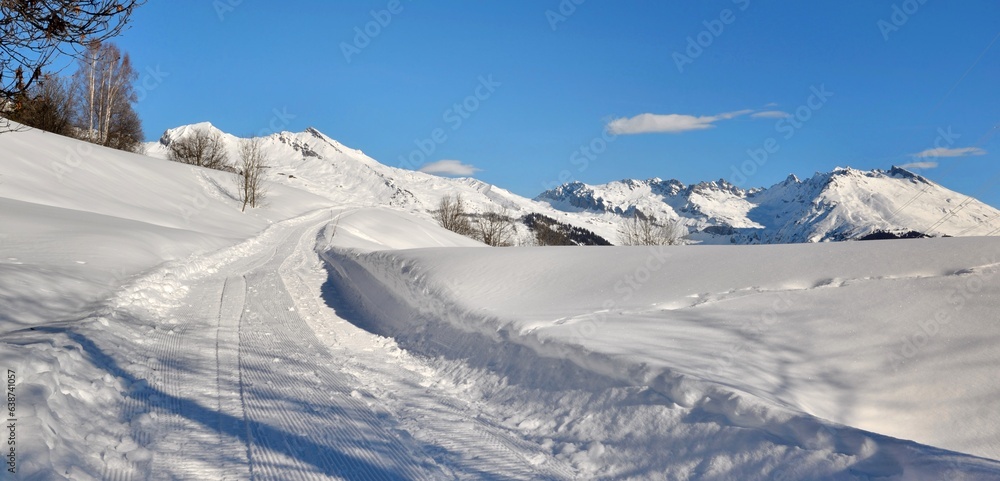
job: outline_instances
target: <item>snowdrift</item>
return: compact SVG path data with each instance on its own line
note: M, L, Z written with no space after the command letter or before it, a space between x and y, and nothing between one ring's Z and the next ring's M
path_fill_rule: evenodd
M1000 395L995 369L1000 362L1000 328L995 315L1000 303L1000 238L965 238L768 246L693 246L650 248L574 248L424 249L369 252L335 248L323 253L341 301L359 313L353 321L367 330L396 339L404 348L427 355L459 360L503 378L502 385L559 404L557 392L589 392L593 400L616 390L640 389L643 399L627 397L603 415L636 416L630 427L594 426L588 435L605 447L594 474L617 475L638 467L626 454L641 444L649 466L683 477L692 475L671 453L655 454L657 445L712 445L711 439L729 439L732 471L749 480L783 463L795 463L804 477L901 476L906 479L999 477L1000 444L1000 419L989 407ZM824 455L796 461L779 445ZM701 420L690 425L671 425L678 418Z

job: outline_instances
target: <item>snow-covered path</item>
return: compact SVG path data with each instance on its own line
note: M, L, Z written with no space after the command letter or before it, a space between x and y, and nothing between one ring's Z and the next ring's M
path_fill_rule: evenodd
M120 411L128 428L103 474L106 479L489 479L566 478L572 474L537 447L510 434L445 383L438 383L434 368L400 350L390 340L370 334L341 319L319 296L325 275L314 252L318 230L331 219L328 211L307 215L272 227L263 236L204 258L158 270L125 291L110 322L118 338L73 336L90 356L128 386Z

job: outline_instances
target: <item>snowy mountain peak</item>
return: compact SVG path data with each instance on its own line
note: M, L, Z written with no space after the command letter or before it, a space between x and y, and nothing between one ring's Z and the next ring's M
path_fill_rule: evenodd
M903 168L896 166L892 166L888 173L889 175L900 178L912 179L925 184L931 184L933 183L924 177Z
M312 126L301 132L285 131L262 137L263 149L269 159L268 181L285 183L330 199L335 203L347 205L384 206L401 209L425 218L430 218L444 196L460 195L470 213L474 214L505 209L516 218L530 214L540 214L567 224L592 230L603 236L613 236L617 225L610 220L596 221L588 215L577 215L559 211L546 204L533 201L482 181L470 178L452 179L384 165L359 150L348 147ZM167 159L170 143L199 131L215 128L209 124L202 123L174 128L166 131L158 143L147 143L147 155ZM238 159L238 137L223 133L222 140L226 145L231 163ZM520 233L527 236L526 228L522 224Z
M223 135L223 132L208 121L186 125L166 130L159 139L159 143L165 146L169 145L172 141L192 135L198 132L205 132L214 135L216 134Z
M678 181L624 180L601 185L591 185L575 182L542 193L536 199L563 210L604 215L627 216L637 211L663 219L677 219L688 227L693 239L708 242L764 243L809 242L854 239L881 232L901 234L913 231L932 236L988 235L1000 228L1000 211L971 198L949 190L923 177L898 167L887 170L861 170L849 167L839 167L829 172L821 172L802 180L792 174L783 181L768 188L743 190L722 179L685 186Z
M288 183L341 203L387 206L405 209L429 219L443 196L461 195L473 214L505 208L516 217L537 213L592 231L608 239L617 239L617 225L637 212L663 220L675 220L683 224L694 242L725 243L766 243L813 242L861 238L878 232L905 233L913 231L932 236L988 235L1000 228L1000 211L938 185L902 168L866 171L844 166L802 180L793 175L768 188L743 189L723 179L686 185L675 179L625 179L597 186L574 182L551 189L530 200L476 179L450 179L384 165L359 150L349 148L311 126L302 132L280 132L263 138L264 148L272 163L268 173L270 181ZM166 159L170 142L199 131L220 132L212 124L205 122L168 130L158 142L147 144L148 155ZM239 138L223 132L222 136L232 159L237 159Z

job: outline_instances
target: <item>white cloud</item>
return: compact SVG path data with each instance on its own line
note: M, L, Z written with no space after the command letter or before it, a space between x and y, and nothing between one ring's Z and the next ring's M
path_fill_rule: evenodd
M722 113L714 116L696 116L680 114L657 114L645 113L629 118L618 118L611 121L606 125L609 132L618 135L623 135L647 133L677 133L712 128L714 123L723 120L731 119L738 116L749 114L753 110L742 110L733 112Z
M928 169L935 168L939 165L937 162L927 161L922 161L918 162L914 162L905 164L897 166L904 169Z
M984 155L988 152L980 148L974 147L965 147L963 148L938 148L928 149L912 155L912 157L919 158L952 157L959 157L980 155Z
M472 165L464 164L460 161L456 160L442 160L426 164L419 169L420 172L439 175L460 176L472 176L477 172L482 170Z
M778 103L774 102L770 102L766 104L765 103L765 107L774 107L778 106Z
M778 119L791 117L791 114L786 112L774 110L764 111L756 112L751 115L752 118L761 118Z

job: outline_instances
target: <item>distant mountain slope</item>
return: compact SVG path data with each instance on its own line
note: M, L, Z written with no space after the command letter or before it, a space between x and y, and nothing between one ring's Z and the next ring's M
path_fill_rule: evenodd
M696 239L718 242L727 240L736 243L782 243L836 241L861 238L877 232L900 233L914 231L932 236L972 236L993 235L1000 231L1000 211L975 199L945 188L923 177L895 166L890 170L861 171L849 168L840 168L802 180L792 176L766 189L742 189L722 180L687 186L675 180L625 180L593 186L577 182L564 185L542 193L536 199L564 211L628 216L637 211L662 218L678 220L686 225Z
M264 148L272 164L268 174L268 180L282 183L326 197L339 204L357 206L388 206L426 218L431 218L441 199L446 196L461 195L472 214L507 209L510 216L518 218L535 213L543 214L564 223L590 230L599 230L598 234L614 240L615 224L609 221L595 222L593 216L565 213L546 204L522 197L503 189L472 178L447 178L384 165L360 151L347 147L313 128L298 133L286 132L276 133L264 138ZM165 132L159 141L146 144L146 155L167 159L170 143L200 131L220 134L227 147L232 161L237 158L238 137L222 132L208 122L173 128ZM520 236L528 236L527 227L520 225Z
M743 189L723 180L686 185L676 180L623 180L601 185L570 183L545 192L532 200L472 178L447 178L384 165L360 151L348 147L311 127L300 133L283 132L264 137L264 148L272 162L267 179L318 194L342 206L386 206L430 219L443 196L461 195L472 214L505 209L516 219L539 213L567 225L588 231L618 244L618 224L637 211L665 220L677 220L687 227L689 242L716 243L786 243L836 241L861 238L875 233L890 235L913 231L933 236L960 236L991 235L1000 232L1000 211L967 196L952 191L903 169L863 171L843 167L802 180L793 176L768 188ZM167 130L159 141L146 144L147 155L166 159L170 143L203 130L221 135L235 161L239 139L205 122ZM521 223L518 236L527 239L532 233Z

